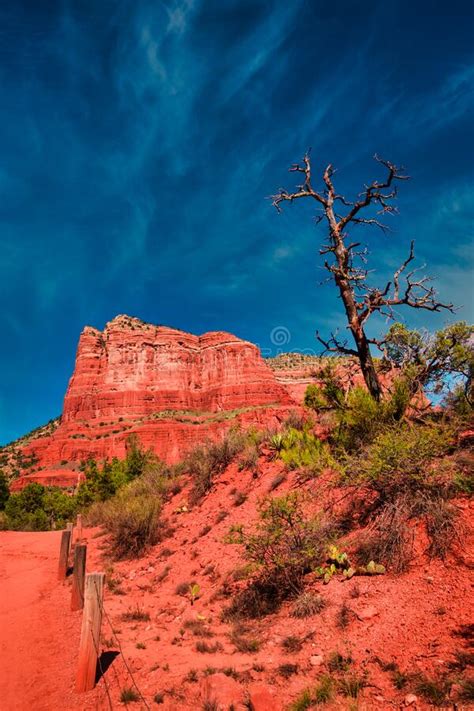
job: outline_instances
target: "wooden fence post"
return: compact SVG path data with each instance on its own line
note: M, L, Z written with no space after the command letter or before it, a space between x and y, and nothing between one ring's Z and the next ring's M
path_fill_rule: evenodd
M81 514L77 514L76 527L76 542L80 542L82 538L82 516Z
M86 564L87 546L84 544L77 544L74 551L73 573L71 599L71 610L78 610L83 608L84 604L84 589Z
M78 665L76 681L76 692L85 692L94 688L96 675L97 662L100 651L100 632L101 628L105 573L91 573L86 575L85 584L84 606L82 623Z
M70 549L71 537L71 533L70 529L65 531L62 531L60 549L58 572L58 580L64 580L67 574L69 554Z

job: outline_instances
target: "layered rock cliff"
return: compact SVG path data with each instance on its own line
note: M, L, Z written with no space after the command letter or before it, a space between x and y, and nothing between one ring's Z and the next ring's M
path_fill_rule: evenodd
M155 326L127 316L118 316L107 324L103 332L87 326L80 336L74 371L65 396L63 412L59 426L53 432L36 437L22 447L23 460L36 462L27 473L44 484L54 475L56 484L62 468L65 486L75 479L71 474L83 459L91 458L124 457L127 437L134 432L144 447L150 447L162 458L170 462L178 461L191 447L209 437L214 439L233 425L270 424L281 421L296 402L263 359L256 346L225 332L213 332L198 336L163 326ZM26 483L21 479L15 488Z

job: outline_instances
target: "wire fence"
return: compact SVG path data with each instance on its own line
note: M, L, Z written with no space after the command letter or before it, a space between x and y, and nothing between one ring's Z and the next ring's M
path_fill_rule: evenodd
M97 583L94 582L98 602L103 620L107 623L113 639L117 646L125 669L130 680L131 686L135 689L138 696L142 702L145 709L150 710L151 706L147 701L138 685L136 679L124 654L120 640L117 635L109 615L105 609L104 603L97 587ZM106 671L102 666L100 646L94 638L94 643L96 650L100 675L103 680L110 709L112 710L113 706L110 687L110 682L107 678ZM124 688L119 679L117 670L112 661L111 666L115 674L115 678L120 692L119 696L123 692Z
M151 707L140 688L124 653L122 646L111 619L104 606L103 593L103 586L98 586L94 573L90 577L94 587L92 595L96 598L93 602L97 604L100 615L100 624L97 630L91 629L90 633L97 662L95 666L95 678L94 685L102 679L108 706L110 711L114 710L114 695L121 702L125 701L124 694L128 691L133 690L137 700L141 700L141 708L151 711ZM113 645L117 648L126 673L126 681L121 680L115 659L106 664L103 656L101 640L105 638L102 631L104 624L109 628ZM67 543L67 553L65 548L66 541L61 544L60 563L66 559L66 568L67 570L68 559L72 551L73 528L71 523ZM81 572L82 584L82 591L84 591L84 581L86 577L84 567ZM78 531L82 532L82 521L78 519ZM60 575L60 579L66 579L66 569L64 576ZM84 592L82 592L82 602L84 605ZM83 623L86 610L84 606L83 617ZM105 581L105 574L100 574L103 578ZM81 645L83 641L81 632ZM110 668L113 673L108 673ZM76 539L76 544L80 539ZM127 679L129 684L127 688Z

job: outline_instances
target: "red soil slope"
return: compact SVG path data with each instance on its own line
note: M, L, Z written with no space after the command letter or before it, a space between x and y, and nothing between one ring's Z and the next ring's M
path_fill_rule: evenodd
M402 672L420 672L432 678L447 672L456 652L468 650L468 641L457 634L462 626L472 622L472 560L465 551L472 550L472 539L465 538L466 548L444 563L427 559L423 531L417 531L417 557L407 574L333 581L325 587L316 579L308 587L322 594L327 605L320 614L302 620L291 617L291 603L260 621L250 623L246 636L260 640L261 646L257 653L237 651L229 636L233 626L221 621L221 612L228 604L230 595L246 583L232 574L244 564L239 547L223 542L231 524L253 524L257 503L269 490L281 464L260 459L257 478L231 464L202 503L190 511L182 508L188 503L185 490L165 505L164 514L174 528L174 534L140 560L112 564L107 554L106 539L89 537L88 570L105 570L110 584L106 590L102 648L109 652L119 652L94 691L80 697L72 690L81 614L68 612L70 585L55 582L59 534L30 534L0 533L2 574L6 579L6 595L1 599L3 698L8 700L7 709L104 709L117 707L122 688L134 686L129 671L150 707L174 711L202 709L205 700L217 700L220 711L227 711L232 703L237 711L245 711L244 700L251 698L255 711L280 711L304 689L329 670L330 653L336 651L353 656L352 673L367 674L367 685L360 693L358 709L397 709L409 704L413 710L431 708L420 696L412 700L409 689L397 690L381 664L396 663ZM177 594L177 585L194 580L200 587L200 597L192 606L189 597ZM208 638L194 637L185 621L202 619L214 635ZM322 501L327 494L323 478L304 485L314 501ZM293 653L283 650L281 641L290 634L302 638L302 649ZM457 502L464 521L472 525L474 517L473 503ZM355 709L351 700L339 695L325 709ZM124 620L123 613L137 608L149 615L147 620ZM299 485L294 473L274 491L279 494ZM347 627L341 628L338 623L342 603L349 607ZM286 679L280 671L283 664L297 665L297 672ZM213 651L197 652L197 641L219 646ZM235 506L235 490L248 496L240 506ZM152 701L157 693L164 695L161 707ZM145 708L141 701L130 704L129 709Z

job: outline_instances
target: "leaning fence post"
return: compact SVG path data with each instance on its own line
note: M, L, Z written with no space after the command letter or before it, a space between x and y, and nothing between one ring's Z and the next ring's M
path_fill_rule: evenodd
M78 610L83 608L84 604L84 588L86 563L87 547L85 544L77 544L74 551L73 576L72 581L71 604L71 610Z
M76 542L80 542L82 538L82 516L81 514L77 514L76 525Z
M76 682L76 692L85 692L94 688L95 683L97 663L100 647L100 639L105 573L91 573L86 575L85 584L84 605Z
M71 530L62 531L60 549L58 572L58 580L64 580L67 574L69 554L71 541Z

